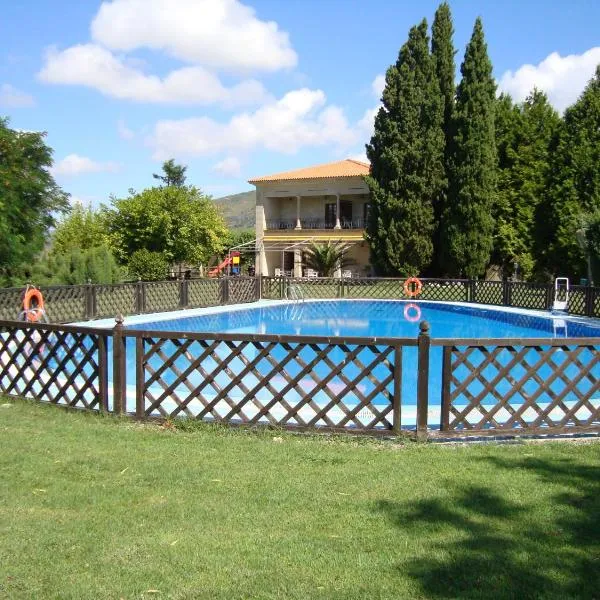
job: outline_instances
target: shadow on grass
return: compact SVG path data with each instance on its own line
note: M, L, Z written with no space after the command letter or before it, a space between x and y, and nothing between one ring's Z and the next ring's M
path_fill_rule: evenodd
M502 496L490 488L448 483L443 497L411 503L402 503L385 500L379 502L377 508L397 527L410 535L416 544L415 557L396 566L399 570L419 583L424 596L432 598L515 598L600 598L600 467L582 465L570 460L510 459L492 457L483 459L492 467L490 474L504 469L525 471L533 475L534 488L530 491L508 490ZM545 493L544 487L552 484L552 493Z

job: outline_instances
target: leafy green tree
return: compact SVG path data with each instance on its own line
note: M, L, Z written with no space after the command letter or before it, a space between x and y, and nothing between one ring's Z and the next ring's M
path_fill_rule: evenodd
M104 208L104 218L111 243L121 263L127 264L134 251L143 249L153 252L161 253L169 263L206 264L212 255L219 254L224 250L228 237L228 231L221 215L209 196L205 196L201 191L194 187L182 187L171 186L162 188L150 188L138 193L132 192L129 197L122 199L113 199L111 208Z
M185 173L187 169L187 166L177 165L173 158L163 162L162 169L164 175L157 174L153 174L153 178L162 181L165 186L184 187L186 179Z
M454 136L452 148L449 197L444 211L441 229L445 270L452 276L478 277L483 274L489 261L493 243L494 223L492 212L495 203L496 185L496 155L494 126L495 92L496 87L492 74L492 66L487 52L482 23L478 17L461 66L462 79L457 88L454 123Z
M446 186L444 163L443 107L433 59L430 54L426 20L411 29L407 41L401 48L397 62L388 69L382 99L383 105L376 116L374 134L366 149L371 165L371 175L366 178L371 194L371 205L365 236L370 245L371 262L378 274L393 275L416 275L431 262L433 253L434 205L440 201Z
M58 254L65 252L73 248L78 248L84 250L95 247L106 245L108 240L106 232L104 220L100 211L95 211L90 207L84 207L80 202L73 205L70 213L58 222L52 236L52 252Z
M444 161L446 178L450 170L451 147L453 138L453 120L455 97L455 58L456 51L453 44L453 36L454 32L450 8L447 2L442 2L436 11L432 27L432 35L431 46L437 80L443 104L443 128L445 141L444 154ZM441 235L440 226L446 200L446 193L440 195L439 201L433 204L435 225L434 242L434 257L433 274L440 274L442 269L441 265L443 252L441 246Z
M586 263L584 253L577 242L576 232L585 224L586 220L600 208L600 124L600 64L594 75L577 101L565 111L563 125L552 153L552 159L550 167L551 179L549 187L546 220L548 224L547 237L544 241L546 251L542 256L542 260L547 270L556 275L584 276L586 272Z
M356 263L354 260L348 256L350 249L349 245L341 243L333 243L329 241L326 243L312 243L306 248L304 256L304 264L309 268L313 269L323 277L333 277L336 270L341 270Z
M62 284L71 285L88 283L105 284L116 283L123 280L125 273L118 265L110 249L105 245L84 249L70 247L59 253L50 252L41 257L34 265L31 276L32 282L38 285Z
M537 242L539 230L545 221L544 214L547 210L544 201L548 184L550 155L552 142L560 124L560 117L549 103L545 93L535 89L521 105L515 107L508 96L502 94L496 103L496 139L498 162L497 202L494 211L495 221L494 248L492 260L495 264L501 265L505 273L512 271L513 264L517 262L522 278L529 278L536 267Z
M149 250L143 248L136 251L131 255L128 266L130 276L135 279L140 279L144 281L154 281L163 280L167 278L169 267L169 263L163 253Z
M8 120L0 118L0 284L17 283L27 276L35 257L42 251L48 230L54 225L56 215L69 211L68 196L57 186L49 170L52 164L52 150L44 142L45 133L21 132L9 128Z

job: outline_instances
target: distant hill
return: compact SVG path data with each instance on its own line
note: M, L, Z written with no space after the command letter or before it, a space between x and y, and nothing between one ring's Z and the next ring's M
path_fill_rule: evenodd
M227 223L228 227L233 230L251 229L255 229L255 216L256 194L255 190L250 191L214 199Z

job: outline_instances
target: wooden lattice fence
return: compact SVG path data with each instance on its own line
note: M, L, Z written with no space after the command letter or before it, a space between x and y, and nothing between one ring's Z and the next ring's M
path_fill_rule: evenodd
M57 325L26 325L19 323L0 321L0 393L12 396L24 397L79 408L108 410L108 357L107 353L109 332L105 330L98 330Z
M563 339L543 338L534 340L508 339L484 340L461 340L459 344L437 339L435 344L443 346L443 362L441 412L441 432L517 433L525 431L551 433L576 429L597 428L600 422L600 338Z
M221 334L188 334L184 340L176 334L135 331L137 376L136 415L140 418L155 416L170 418L182 415L192 418L230 423L255 424L259 423L306 428L323 427L331 429L378 430L400 430L400 415L402 347L416 345L416 340L380 340L342 339L271 336L240 336Z

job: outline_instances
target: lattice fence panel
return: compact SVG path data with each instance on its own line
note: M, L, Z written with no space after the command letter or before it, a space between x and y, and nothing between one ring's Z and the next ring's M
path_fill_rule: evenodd
M221 300L221 296L220 279L210 279L190 280L187 282L188 288L188 305L192 307L212 306L220 304Z
M143 397L138 397L137 413L140 417L153 415L165 417L184 415L192 418L237 423L264 423L279 426L373 429L391 429L392 413L394 348L390 346L348 345L342 343L261 341L254 338L234 341L214 339L169 339L153 337L141 339L142 353L137 352L136 360L142 362L143 382Z
M242 303L253 302L257 300L257 292L256 283L254 278L230 278L228 281L229 290L228 295L230 303Z
M343 290L343 296L349 298L397 299L400 299L404 297L403 285L405 281L401 280L369 279L367 278L361 279L350 278L352 279L342 280ZM341 280L332 280L336 282Z
M513 282L509 284L510 286L510 304L515 307L544 310L551 308L552 298L552 286L549 284L538 284L519 282Z
M422 280L423 285L421 293L417 298L421 300L450 301L449 302L457 301L462 302L468 301L469 297L469 290L468 281L444 280L439 281L427 280Z
M22 309L22 297L24 288L6 288L4 289L0 289L0 320L17 320Z
M568 305L567 309L570 314L582 315L586 315L586 288L578 286L572 286L569 293Z
M282 299L282 278L267 277L263 277L261 281L262 289L262 298L267 299Z
M443 382L442 423L446 420L445 430L487 430L518 431L542 429L566 429L578 427L600 427L600 343L578 343L571 340L563 345L540 344L536 345L469 346L444 348L451 355L446 358Z
M169 281L165 282L143 282L144 296L144 312L150 312L169 311L178 309L180 300L179 295L179 289L180 285L178 281Z
M119 284L115 285L99 285L95 286L96 303L96 317L110 317L120 315L130 315L136 313L136 284Z
M12 327L0 324L0 393L25 397L47 402L89 409L98 408L102 398L106 398L105 387L101 388L100 358L99 353L99 338L97 334L82 332L68 332L57 330L47 330L31 327Z
M474 281L473 283L475 292L471 302L495 305L503 305L503 282L487 281Z
M78 285L74 286L64 286L42 287L41 290L44 297L45 309L47 317L50 322L60 322L79 321L86 318L86 299L87 291L85 285Z
M288 292L290 284L295 286L303 297L316 299L323 298L336 298L340 296L340 288L339 279L327 278L301 279L283 278L283 286L284 297L290 297Z

